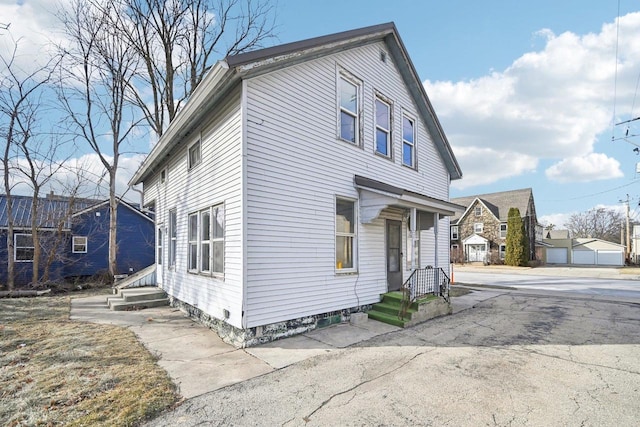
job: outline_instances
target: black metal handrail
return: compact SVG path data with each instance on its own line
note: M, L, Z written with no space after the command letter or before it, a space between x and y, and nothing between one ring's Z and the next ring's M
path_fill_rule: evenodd
M450 278L442 268L425 267L427 268L414 270L401 287L401 291L403 295L399 317L403 319L410 305L418 299L428 295L434 295L442 297L449 303Z

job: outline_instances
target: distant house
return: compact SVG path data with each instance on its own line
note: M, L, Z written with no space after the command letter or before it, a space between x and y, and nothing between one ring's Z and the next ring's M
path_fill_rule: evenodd
M451 199L451 202L467 207L463 213L452 218L450 227L451 239L451 255L454 262L473 262L498 263L505 258L508 214L510 208L518 208L523 221L529 240L529 260L535 260L541 257L540 243L542 239L542 227L538 225L532 188L522 189L463 197Z
M625 261L624 256L625 247L620 244L593 238L571 238L568 230L545 230L543 241L545 245L544 256L544 263L549 264L567 265L566 264L598 266L623 266Z
M55 281L70 277L92 276L108 271L108 231L109 215L107 203L94 200L74 199L50 195L39 199L36 221L39 230L41 253L39 268L39 278L46 274L46 280ZM118 271L124 274L154 264L154 233L153 220L125 202L120 202L118 209ZM31 232L33 198L22 196L12 196L13 203L14 232L12 237L14 245L15 273L14 282L18 287L31 282L33 270L34 244ZM8 224L7 199L5 195L0 195L0 285L7 282L8 247L7 240Z
M380 301L380 294L399 288L417 267L449 268L449 218L462 208L449 201L449 181L462 178L459 166L393 22L227 57L213 67L131 180L131 184L144 183L144 203L157 213L157 284L168 292L173 304L217 329L221 337L241 347L312 329L326 320L345 318Z

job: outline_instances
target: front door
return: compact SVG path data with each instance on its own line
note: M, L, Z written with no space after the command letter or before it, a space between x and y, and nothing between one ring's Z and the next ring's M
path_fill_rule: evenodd
M399 290L402 284L402 251L401 253L402 241L401 233L402 227L402 222L394 220L386 220L386 264L388 288L389 291Z

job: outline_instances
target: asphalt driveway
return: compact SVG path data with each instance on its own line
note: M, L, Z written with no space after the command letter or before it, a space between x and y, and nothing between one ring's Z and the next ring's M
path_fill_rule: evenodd
M584 297L560 297L551 295L528 295L514 290L476 304L473 308L414 327L382 335L347 348L311 358L253 379L190 399L174 410L151 422L151 426L236 425L288 425L293 426L334 425L575 425L612 426L637 425L640 411L640 303L607 301Z

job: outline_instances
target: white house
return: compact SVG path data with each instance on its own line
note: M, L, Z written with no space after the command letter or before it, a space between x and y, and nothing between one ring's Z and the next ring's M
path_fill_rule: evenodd
M228 57L213 67L130 181L132 185L143 183L145 205L155 210L157 226L157 281L177 306L215 328L224 339L242 347L315 328L319 320L340 315L343 319L380 301L380 294L398 288L415 268L429 266L449 268L449 217L464 208L449 202L449 181L461 178L462 173L393 22L283 45Z

